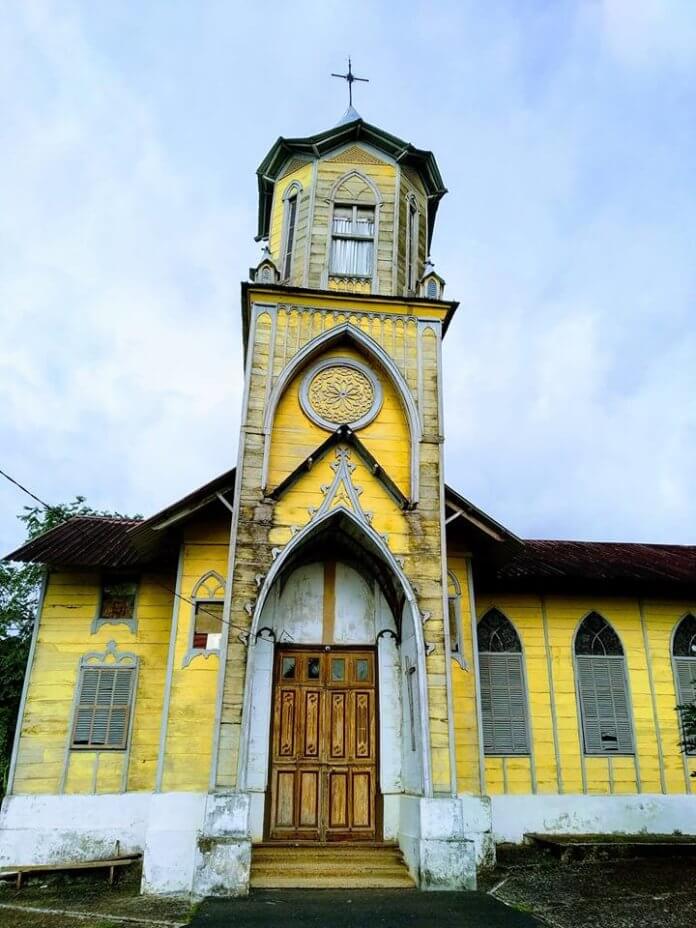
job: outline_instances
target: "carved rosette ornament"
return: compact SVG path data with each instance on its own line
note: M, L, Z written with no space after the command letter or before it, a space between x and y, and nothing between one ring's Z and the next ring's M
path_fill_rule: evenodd
M355 430L363 427L373 420L379 411L382 401L381 384L369 367L347 358L331 358L312 366L303 380L300 396L303 411L314 422L323 428L333 431L341 425L347 425Z

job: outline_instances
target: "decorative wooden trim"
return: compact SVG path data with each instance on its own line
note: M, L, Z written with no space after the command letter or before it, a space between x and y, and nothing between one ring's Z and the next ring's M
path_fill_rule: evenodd
M480 670L478 656L477 631L477 616L473 580L473 573L471 557L466 557L467 569L467 578L469 597L472 643L472 657L474 669L475 685L475 696L478 732L479 776L480 793L484 796L486 789L485 756L483 742L483 729L481 699Z
M212 655L219 655L220 651L216 648L198 648L193 645L195 631L196 607L203 603L213 603L224 599L226 580L216 570L209 570L199 578L194 587L190 596L191 604L188 637L188 646L181 663L182 669L187 668L193 659L201 655L206 660ZM205 596L198 596L204 586L208 587L208 580L213 580L217 585L216 589ZM217 591L222 588L222 597L217 596ZM222 628L221 630L221 642L222 640Z
M264 435L264 450L262 474L262 489L267 488L271 438L276 408L287 387L301 368L319 354L325 352L332 344L347 338L372 357L390 378L400 397L409 424L411 447L411 505L417 503L419 494L419 478L420 444L422 437L421 415L407 384L401 372L394 361L376 341L349 322L344 322L329 329L307 342L288 362L276 381L266 408L263 427Z
M33 625L32 634L22 688L8 773L7 790L7 795L12 795L22 729L30 680L34 662L38 635L49 578L48 568L43 569L39 597L37 604L37 609Z
M183 541L179 550L175 588L175 593L173 600L166 673L163 697L157 766L156 771L154 791L159 793L162 788L168 727L171 691L180 605L180 596L183 572L184 552L184 546Z
M540 599L547 668L552 725L552 733L556 763L556 774L558 793L564 794L558 726L556 699L553 671L553 664L550 640L546 597L542 595Z
M645 601L641 598L639 602L640 621L647 666L647 671L650 690L651 703L656 740L661 792L667 794L664 758L664 754L657 702L652 663L652 659L648 633L645 605ZM670 658L672 655L672 649L670 640Z

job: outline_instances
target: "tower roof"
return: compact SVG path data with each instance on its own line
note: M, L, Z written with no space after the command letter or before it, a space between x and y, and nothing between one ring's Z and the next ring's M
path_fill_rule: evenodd
M362 118L352 105L350 104L340 119L336 124L336 126L342 126L354 121L359 120Z
M435 218L440 199L447 191L432 151L419 149L407 142L364 121L353 107L350 106L336 126L314 135L302 138L289 138L279 137L261 163L257 171L259 190L259 204L257 240L267 237L269 231L273 188L286 162L291 156L319 157L350 142L363 141L401 164L407 165L417 171L423 182L428 200L428 250L431 242Z

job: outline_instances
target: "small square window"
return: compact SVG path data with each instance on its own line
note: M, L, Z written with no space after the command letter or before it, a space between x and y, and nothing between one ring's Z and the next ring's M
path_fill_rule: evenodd
M294 679L296 674L296 659L293 657L286 657L282 659L282 669L281 673L283 679Z
M197 649L212 650L219 650L221 638L223 610L223 601L197 602L195 608L195 620L193 640L193 647Z
M319 679L320 675L320 658L310 658L308 661L308 678L314 680Z
M100 618L108 620L129 620L134 618L135 612L135 603L137 591L137 579L132 577L110 577L103 580L101 596Z
M363 683L369 679L369 661L366 659L358 659L356 662L356 680Z
M333 682L343 682L345 679L345 660L341 658L333 658L331 664L331 677Z

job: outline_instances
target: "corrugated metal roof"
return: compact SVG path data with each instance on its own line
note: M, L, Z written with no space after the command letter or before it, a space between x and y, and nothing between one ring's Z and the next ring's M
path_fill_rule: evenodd
M619 589L696 589L696 546L636 543L568 541L558 540L525 540L522 548L511 560L492 571L479 570L479 582L488 588L549 590L593 587Z
M89 516L77 516L37 537L6 556L6 560L32 562L56 566L108 567L116 568L131 567L163 560L161 554L144 562L140 552L134 547L129 536L130 530L140 524L140 520Z

